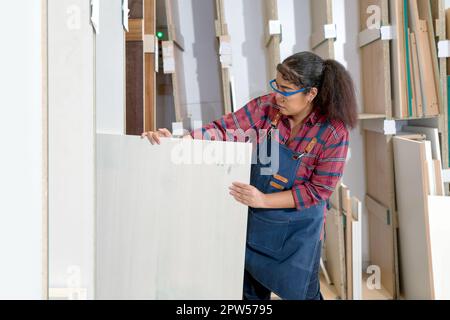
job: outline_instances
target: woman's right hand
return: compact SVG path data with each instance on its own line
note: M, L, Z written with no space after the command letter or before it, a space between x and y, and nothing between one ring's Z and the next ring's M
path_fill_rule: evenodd
M164 138L168 138L172 137L172 133L167 129L163 128L165 129L158 129L158 131L153 132L151 131L142 133L141 137L142 139L147 138L152 145L156 144L160 145L161 142L159 138L164 137Z

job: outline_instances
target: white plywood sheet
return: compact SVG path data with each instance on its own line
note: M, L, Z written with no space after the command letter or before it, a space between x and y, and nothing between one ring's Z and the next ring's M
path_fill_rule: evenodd
M90 19L91 6L89 0L48 0L48 27L49 127L49 266L50 288L67 288L87 290L87 298L93 298L94 254L94 228L95 130L94 89L95 85L94 48L94 37Z
M0 160L0 250L1 254L0 273L0 299L41 299L45 297L45 279L44 254L46 241L43 232L45 197L43 156L45 148L43 141L45 117L43 115L42 70L41 15L41 1L31 0L19 0L17 1L2 1L2 15L0 36L4 44L0 53L0 144L2 148ZM20 13L21 21L17 23L17 15L12 13Z
M125 87L125 67L124 31L122 21L122 4L123 0L99 0L101 32L97 34L95 38L96 46L96 116L97 132L101 133L118 134L124 134L125 130L125 99L124 95Z
M433 276L435 295L435 299L440 300L450 300L450 276L449 272L450 268L450 243L449 239L450 231L450 197L445 197L429 196L428 200L430 239L431 258L432 264Z
M106 135L97 135L97 223L96 298L139 299L241 299L242 293L247 215L247 207L240 205L229 194L228 187L235 181L249 183L250 176L251 146L247 144L164 139L160 146L151 146L148 141L133 137ZM216 159L202 164L202 154L215 155ZM180 161L182 155L195 161L190 163Z
M426 143L406 139L399 137L394 137L394 144L395 172L398 216L399 232L399 250L401 282L401 292L405 299L433 299L432 273L429 256L429 236L427 212L428 212L426 166L425 168L426 147Z

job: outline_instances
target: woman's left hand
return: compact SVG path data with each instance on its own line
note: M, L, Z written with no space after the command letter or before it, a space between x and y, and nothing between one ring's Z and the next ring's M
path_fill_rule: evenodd
M264 208L265 206L266 195L260 191L254 186L236 182L230 187L230 193L235 199L237 201L243 204L243 205L251 207L256 209L260 208Z

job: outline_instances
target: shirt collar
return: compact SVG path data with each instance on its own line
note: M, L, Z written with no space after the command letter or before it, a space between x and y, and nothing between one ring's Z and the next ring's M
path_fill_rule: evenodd
M304 123L305 124L312 127L320 123L319 121L321 118L317 111L314 110L305 118ZM289 120L288 117L283 115L282 117L282 121L286 124L289 124Z

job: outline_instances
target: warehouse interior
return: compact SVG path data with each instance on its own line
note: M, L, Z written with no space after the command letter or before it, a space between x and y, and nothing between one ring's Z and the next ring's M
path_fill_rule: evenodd
M450 300L450 174L449 124L450 28L450 0L16 0L3 3L4 12L21 12L22 22L18 24L16 15L3 15L1 35L7 45L0 53L0 128L3 150L0 159L0 247L5 263L0 264L0 299L86 300L119 299L241 300L248 209L232 200L225 190L237 179L249 181L251 150L249 145L217 142L189 142L174 138L157 147L141 139L141 133L167 127L177 137L240 109L253 99L271 92L269 82L277 76L277 65L296 52L312 51L324 59L335 59L345 67L353 78L357 96L359 119L357 128L351 131L350 146L343 177L333 193L327 213L320 272L321 288L325 300ZM213 163L173 161L174 153L184 154L201 147L209 154L238 154L239 160L231 164L221 158Z

